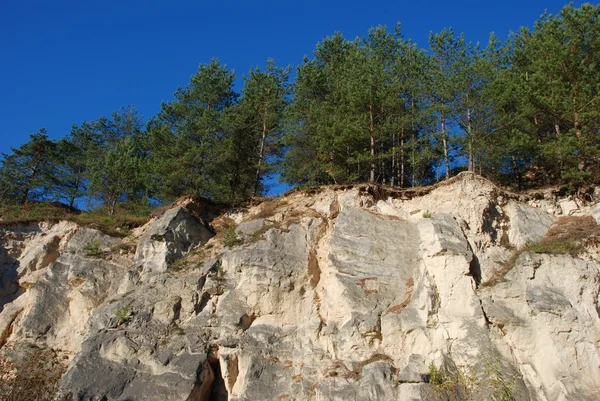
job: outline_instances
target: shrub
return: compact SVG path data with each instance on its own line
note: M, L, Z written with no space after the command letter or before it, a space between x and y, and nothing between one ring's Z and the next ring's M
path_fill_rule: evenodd
M123 305L115 311L115 316L118 320L117 325L119 326L128 322L132 319L132 309L130 305Z
M100 256L102 252L101 251L100 246L101 246L100 242L96 240L92 242L88 242L84 245L82 249L85 255L88 256Z
M184 256L177 259L171 263L168 267L169 269L174 270L181 270L187 267L188 267L189 263L188 259Z
M495 401L514 401L515 381L515 377L505 377L502 373L499 361L491 362L487 360L483 374L477 375L473 369L469 367L459 367L453 366L450 368L437 368L432 362L429 366L429 375L430 393L425 399L439 401L478 401L484 399L489 399Z
M224 281L225 279L225 273L221 263L218 265L217 272L216 277L215 277L217 281Z
M242 243L241 239L238 236L236 232L236 228L235 226L231 226L226 229L226 230L223 237L223 244L227 247L233 247L238 245Z
M473 397L475 389L476 381L474 374L469 370L465 368L456 368L452 369L442 368L437 368L433 362L429 365L429 381L431 392L429 399L439 401L446 400L450 401L475 400Z

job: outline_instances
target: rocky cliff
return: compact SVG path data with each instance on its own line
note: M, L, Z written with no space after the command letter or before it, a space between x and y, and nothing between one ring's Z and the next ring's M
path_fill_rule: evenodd
M296 191L239 212L220 216L192 198L184 199L123 240L67 222L3 226L0 230L0 375L0 398L18 399L113 400L437 400L600 400L600 274L595 236L600 209L589 202L509 194L477 176L464 174L435 187L412 191L393 191L371 186L328 187L310 191Z

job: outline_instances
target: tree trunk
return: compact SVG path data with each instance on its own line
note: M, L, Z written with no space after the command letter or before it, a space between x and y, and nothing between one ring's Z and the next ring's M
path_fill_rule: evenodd
M24 204L26 203L29 192L33 189L32 187L32 183L34 180L37 174L40 167L39 163L32 168L31 173L29 180L29 181L25 186L23 196L21 199L20 204Z
M262 165L264 157L266 137L267 133L266 117L263 121L263 126L261 144L260 148L259 159L256 173L255 182L253 193L253 196L256 196L258 192L261 177Z
M468 171L473 172L475 171L474 152L473 136L471 118L471 113L470 108L467 108L467 126L468 146L469 160Z
M405 145L404 128L402 128L401 147L401 160L400 179L400 187L404 187L405 185Z
M516 156L513 155L512 157L513 167L515 171L516 177L517 179L518 189L520 192L523 188L522 183L522 177L518 164Z
M105 203L108 209L109 215L113 216L115 212L116 204L118 198L112 198L109 194L108 196L107 194Z
M411 99L411 138L412 142L411 155L411 163L412 167L411 172L411 185L413 188L416 184L416 132L415 128L414 105L414 99Z
M576 131L576 135L579 140L582 136L582 131L581 127L580 114L576 107L577 97L577 90L575 85L573 97L574 126ZM580 157L578 164L578 170L582 172L582 171L586 171L585 170L587 163L585 159L584 160L583 155L580 151L579 155Z
M23 196L22 197L20 201L20 204L25 204L27 200L28 195L30 191L30 190L29 186L26 186L24 190Z
M396 156L396 133L394 132L391 134L393 135L392 142L392 151L391 172L391 177L390 186L395 186L395 182Z
M538 141L538 143L542 143L542 139L540 133L539 120L537 116L538 115L533 115L536 132L536 134Z
M375 183L375 170L376 166L375 161L375 145L374 128L374 124L373 107L371 103L369 106L369 120L370 142L370 147L371 163L369 183Z
M450 170L449 163L449 155L448 142L446 132L446 125L445 118L442 116L441 124L442 132L443 150L444 154L445 174L445 178L449 180L449 174Z

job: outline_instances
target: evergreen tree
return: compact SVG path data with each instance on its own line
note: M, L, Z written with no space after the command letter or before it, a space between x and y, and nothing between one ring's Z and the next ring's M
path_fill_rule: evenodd
M391 83L393 79L392 70L400 36L400 31L396 30L396 36L387 32L383 25L370 30L366 39L354 43L347 64L347 74L345 83L346 97L356 126L357 136L365 136L368 141L368 153L357 150L357 161L368 160L368 182L385 181L385 169L380 166L382 161L386 158L386 149L384 145L390 131L389 120L393 107L397 102L398 98L394 92ZM377 147L378 141L380 146L379 157ZM375 175L378 169L380 174Z
M38 133L30 135L30 140L17 149L11 148L12 154L2 154L3 159L0 169L0 198L1 202L23 204L30 200L43 199L48 193L48 178L52 173L52 160L56 150L56 144L48 138L46 131L43 127Z
M135 194L138 189L141 185L139 173L141 169L142 160L134 142L133 138L127 138L118 142L91 163L89 173L89 186L90 192L93 196L102 200L109 214L114 214L117 203L131 199L131 194Z
M593 173L598 171L598 135L600 111L600 102L597 97L600 90L600 14L600 6L585 4L577 10L571 5L567 6L556 16L546 13L535 24L533 30L523 28L515 40L515 54L512 67L519 75L527 94L527 99L531 106L531 117L536 127L537 138L542 148L542 158L539 164L546 170L547 176L553 179L583 180L592 177Z
M247 115L248 135L256 139L255 143L259 143L256 158L256 172L254 180L253 191L254 196L261 192L263 176L268 175L271 170L270 165L280 157L282 152L281 138L283 130L283 117L288 101L287 97L290 91L288 82L289 68L276 68L273 59L268 59L266 71L262 71L258 68L251 69L244 85L243 95L235 112Z
M214 58L209 64L201 66L185 88L179 88L175 94L176 101L163 104L162 109L157 118L151 125L149 142L151 162L154 166L154 172L158 178L156 185L158 189L157 196L166 201L185 194L194 194L206 196L221 201L226 200L227 195L228 181L222 170L223 163L219 159L224 155L225 139L224 115L227 109L233 105L237 97L233 89L235 75Z
M71 130L70 134L66 137L59 140L56 145L56 152L54 153L52 174L48 179L51 190L52 197L58 201L65 201L72 210L76 200L85 196L88 194L88 178L87 176L91 162L103 153L102 142L102 138L98 131L95 123L84 122L81 126L74 125Z
M451 132L448 121L452 119L452 107L456 100L457 94L457 83L456 74L457 70L460 66L459 53L460 48L463 42L463 38L455 38L454 33L452 29L445 29L438 34L431 34L429 40L431 56L431 79L428 83L431 100L431 107L437 116L439 123L438 137L442 143L445 178L448 179L450 174L451 151L450 147Z
M433 135L433 127L431 111L428 107L430 103L427 94L426 78L429 72L427 54L410 41L401 41L398 47L398 51L394 58L392 89L392 95L395 100L394 107L391 112L392 130L392 176L398 179L392 179L392 185L396 184L402 187L409 185L414 186L430 182L434 177L434 165L437 160L437 144Z
M351 113L344 97L346 92L343 90L344 76L351 45L341 34L337 33L317 45L312 61L305 57L303 62L298 68L296 81L293 88L294 95L287 114L288 128L283 142L287 149L281 170L283 179L289 183L300 185L313 185L353 181L361 173L359 164L351 161L357 140Z

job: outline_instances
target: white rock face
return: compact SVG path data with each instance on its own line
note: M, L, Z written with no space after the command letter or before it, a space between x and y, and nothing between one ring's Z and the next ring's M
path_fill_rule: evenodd
M6 350L33 343L58 350L70 356L70 366L60 382L64 400L439 400L439 388L430 380L431 367L449 371L447 380L454 380L474 401L498 398L502 394L516 400L597 400L600 393L600 274L597 254L591 249L576 257L525 252L511 260L519 246L542 239L556 218L540 208L530 207L481 178L466 174L415 197L410 192L389 193L376 199L367 193L369 188L324 189L310 195L299 191L236 215L240 245L222 248L218 238L208 240L211 228L175 207L142 229L135 254L93 257L80 251L88 240L100 241L105 249L119 245L118 240L69 225L5 230L3 233L4 271L17 271L4 287L3 310L0 312L0 357L15 355ZM203 258L189 259L191 265L180 271L168 267L173 255L182 255L193 247L209 242L201 248ZM6 288L35 276L28 286L9 293ZM581 208L580 213L597 210L595 207Z
M552 224L556 221L556 217L535 208L519 204L511 203L508 208L508 217L511 223L508 233L510 244L518 248L522 247L529 243L537 242L543 238Z
M592 215L598 224L600 224L600 204L596 204L596 205L592 207L591 212Z
M136 250L135 261L142 267L145 274L165 272L169 264L180 258L194 247L206 243L214 234L201 223L194 218L184 207L177 206L167 211L150 225L141 236Z

